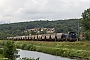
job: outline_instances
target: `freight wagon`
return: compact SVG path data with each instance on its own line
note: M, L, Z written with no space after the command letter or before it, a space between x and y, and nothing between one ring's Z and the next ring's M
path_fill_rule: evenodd
M23 36L9 37L7 37L8 40L12 40L12 39L16 41L19 40L24 41L22 40L33 41L31 40L36 41L76 41L77 40L75 32L70 32L67 34L61 33L47 34L43 34L35 35Z

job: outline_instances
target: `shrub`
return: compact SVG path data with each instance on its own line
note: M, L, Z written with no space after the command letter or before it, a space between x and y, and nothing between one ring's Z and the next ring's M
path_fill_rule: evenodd
M36 50L36 46L35 46L32 44L26 45L28 44L23 44L21 47L21 49L34 51Z
M24 44L23 44L21 48L24 49L26 49L24 48L28 45Z
M22 49L22 45L18 44L16 44L16 46L18 49Z
M0 49L0 54L3 54L3 49Z
M4 47L3 51L4 49L3 54L5 58L10 58L8 59L12 60L16 57L13 57L16 55L14 55L16 50L15 45L13 41L7 41L4 46Z
M84 31L84 35L86 38L86 40L90 40L90 31L88 29L85 33Z
M36 46L32 45L30 48L31 51L35 51L36 50Z

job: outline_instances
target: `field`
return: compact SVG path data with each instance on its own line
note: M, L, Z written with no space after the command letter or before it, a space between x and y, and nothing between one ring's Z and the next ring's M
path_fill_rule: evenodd
M37 41L15 41L16 47L21 49L32 50L46 53L54 55L56 55L64 57L75 58L77 58L84 59L82 58L87 59L89 60L90 58L90 41L83 41L69 42L51 42ZM3 44L4 41L0 41L0 44L4 45Z
M38 41L16 41L15 44L20 45L26 44L27 45L32 44L38 46L49 47L58 48L62 48L73 49L77 50L90 51L90 41L80 42L46 42L40 41L42 42Z
M90 41L86 41L80 42L81 41L75 42L46 42L40 41L42 42L38 41L17 41L14 43L18 46L16 47L19 48L29 50L33 50L46 53L60 56L64 57L77 58L77 57L80 58L90 59Z

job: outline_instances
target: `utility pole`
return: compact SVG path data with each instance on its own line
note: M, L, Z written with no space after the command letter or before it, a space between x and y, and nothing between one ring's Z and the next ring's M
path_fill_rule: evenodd
M78 21L78 41L79 39L79 19Z
M26 32L26 26L25 29L25 41L26 39L26 34L27 30Z

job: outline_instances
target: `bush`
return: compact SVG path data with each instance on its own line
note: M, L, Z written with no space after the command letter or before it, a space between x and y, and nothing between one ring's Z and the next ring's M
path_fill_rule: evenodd
M5 46L3 45L6 43L2 42L0 44L1 46Z
M28 44L23 44L21 47L21 49L34 51L36 50L36 46L35 46L32 44L26 45Z
M16 44L16 48L21 49L22 49L22 46L20 44Z
M35 51L36 50L36 46L32 45L30 49L31 51Z
M15 45L13 41L7 41L4 46L4 47L3 51L4 49L3 54L5 58L10 58L8 59L13 60L15 55L14 55L16 50Z
M84 31L84 35L86 38L86 40L90 40L90 31L88 29L85 33Z
M0 49L0 54L3 54L3 49Z
M21 48L24 49L26 49L24 48L28 45L24 44L23 44Z

